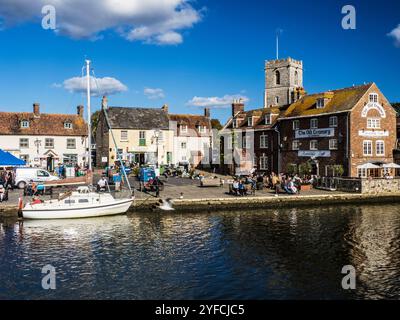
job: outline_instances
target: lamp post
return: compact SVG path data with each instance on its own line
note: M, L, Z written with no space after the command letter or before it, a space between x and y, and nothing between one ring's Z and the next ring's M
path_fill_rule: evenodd
M39 148L41 145L41 140L37 138L34 142L35 145L37 149L37 157L40 165L40 161Z

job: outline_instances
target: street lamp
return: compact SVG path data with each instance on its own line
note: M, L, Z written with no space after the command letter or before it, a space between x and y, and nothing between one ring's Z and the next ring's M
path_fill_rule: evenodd
M37 149L37 157L39 160L39 164L41 165L39 152L39 148L41 145L41 140L37 138L34 142L35 145Z

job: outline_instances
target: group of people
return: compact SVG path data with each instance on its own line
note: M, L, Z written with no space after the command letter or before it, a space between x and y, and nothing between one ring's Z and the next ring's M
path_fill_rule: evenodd
M243 196L247 195L249 190L253 193L256 188L256 178L252 175L249 176L244 178L235 178L232 184L232 190L231 190L233 194L239 196Z

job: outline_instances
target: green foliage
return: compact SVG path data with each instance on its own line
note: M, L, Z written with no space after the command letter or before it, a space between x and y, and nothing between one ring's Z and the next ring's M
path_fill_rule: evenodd
M341 177L344 173L344 169L343 165L334 165L333 168L334 171L336 176L337 176Z
M298 173L298 169L296 164L289 164L287 167L287 172L289 175L293 175Z
M96 133L99 120L100 111L95 111L91 116L92 136L93 134L94 138L96 137Z
M303 175L307 175L311 174L312 167L310 162L308 161L306 162L305 162L299 165L299 174L305 176Z

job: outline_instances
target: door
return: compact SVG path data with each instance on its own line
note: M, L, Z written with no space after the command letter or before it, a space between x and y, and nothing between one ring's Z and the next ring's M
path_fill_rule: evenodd
M54 171L54 159L52 155L49 155L47 158L47 170L50 172Z

